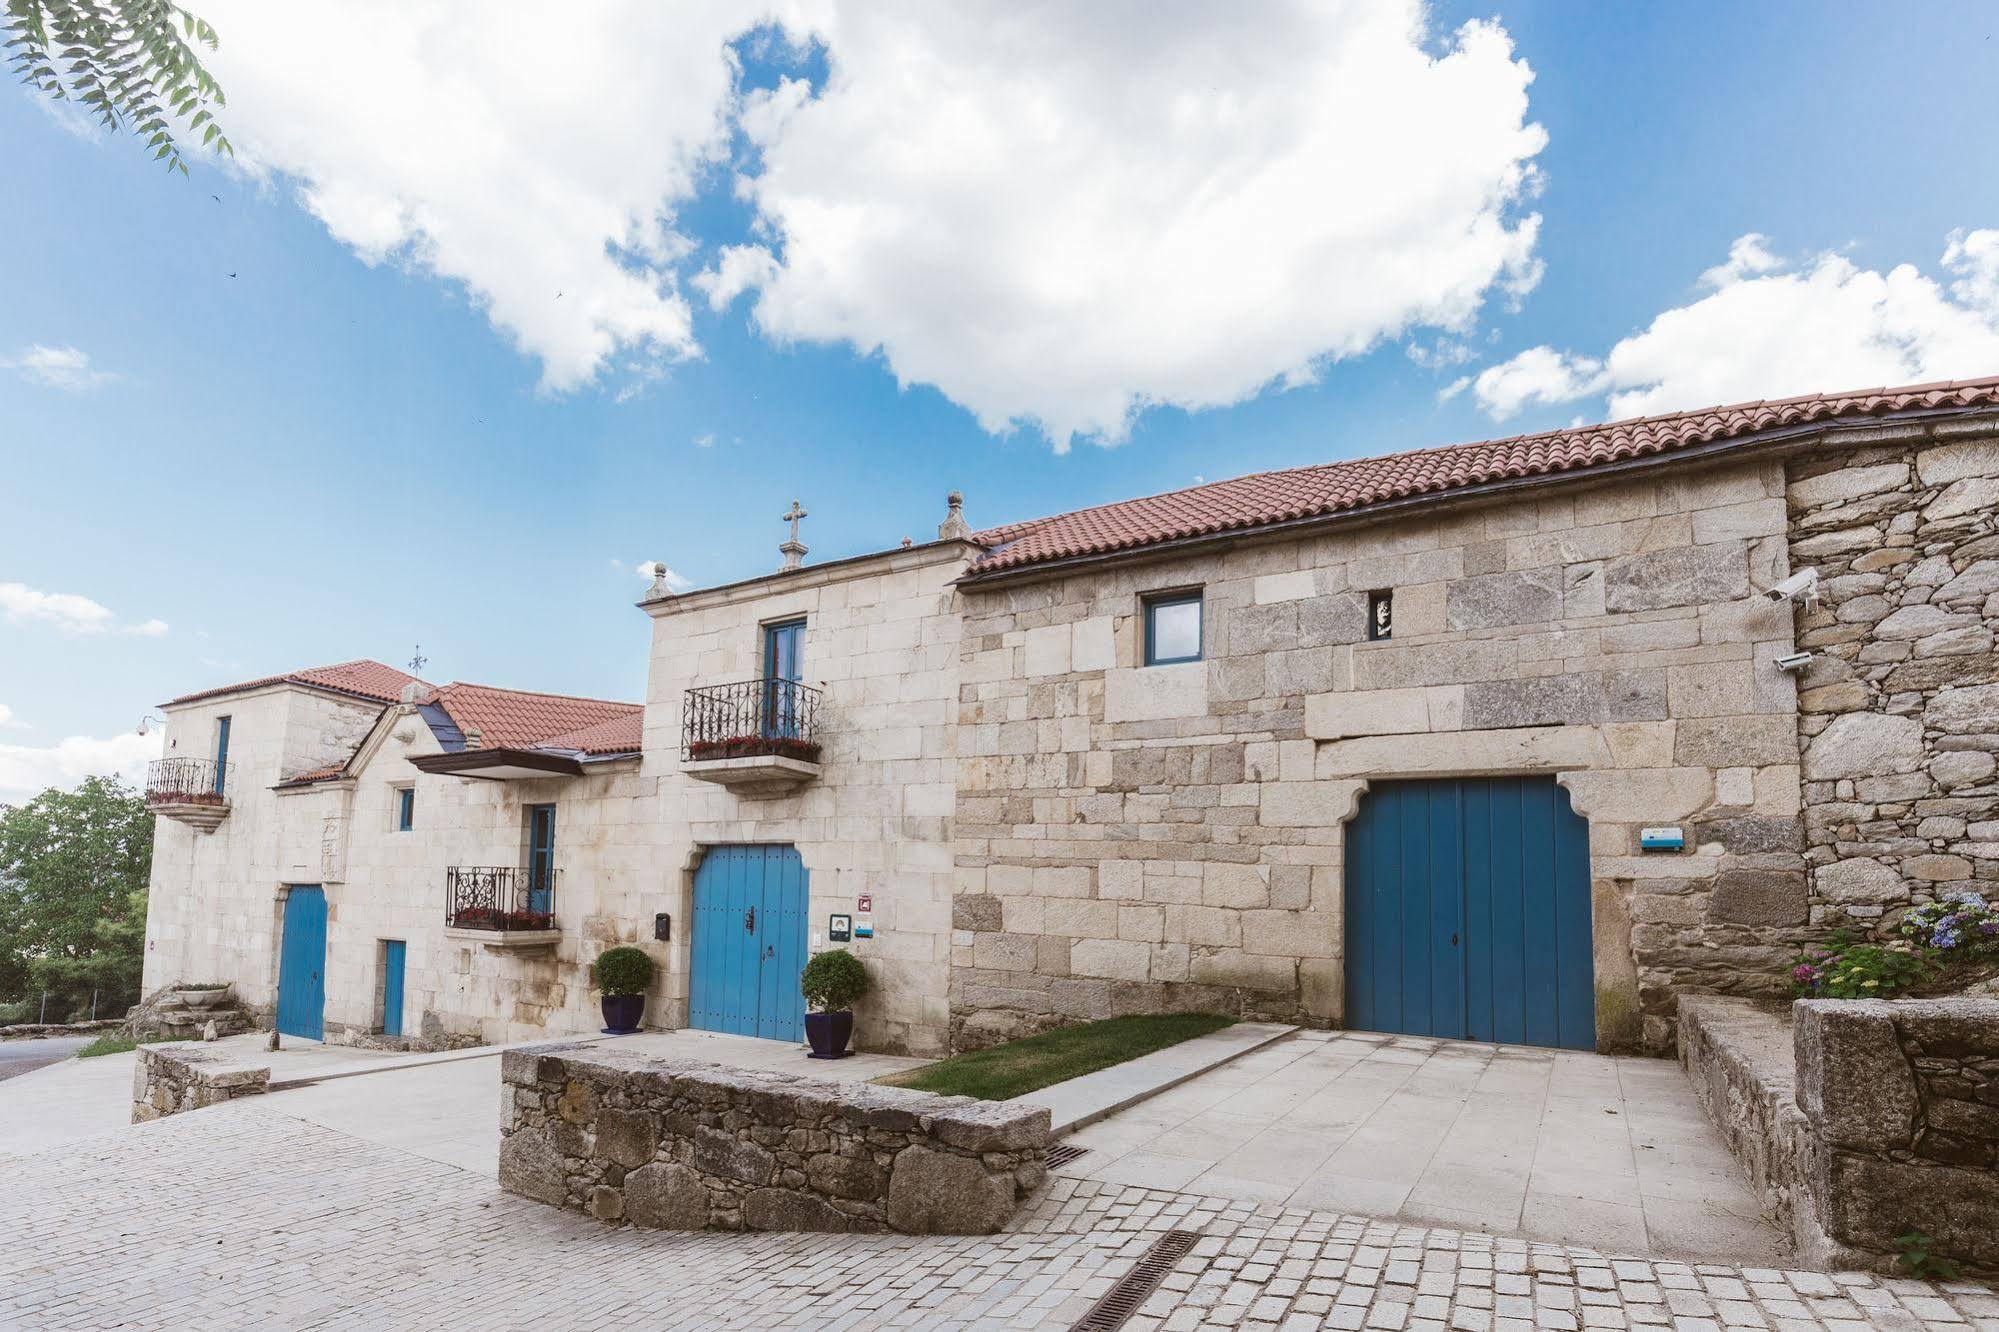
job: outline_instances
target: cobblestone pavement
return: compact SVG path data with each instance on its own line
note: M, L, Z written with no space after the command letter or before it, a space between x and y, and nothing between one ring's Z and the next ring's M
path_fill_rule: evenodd
M1602 1258L1587 1250L1061 1177L1008 1234L982 1238L687 1234L616 1229L505 1194L483 1176L293 1118L254 1100L218 1107L24 1156L0 1157L0 1326L13 1328L198 1327L925 1328L1067 1328L1165 1230L1197 1230L1203 1237L1127 1327L1133 1330L1360 1328L1372 1332L1546 1332L1653 1327L1679 1332L1861 1332L1865 1327L1999 1332L1999 1302L1984 1285Z

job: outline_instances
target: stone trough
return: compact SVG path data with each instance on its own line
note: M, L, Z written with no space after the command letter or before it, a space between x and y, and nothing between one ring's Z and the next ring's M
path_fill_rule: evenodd
M1043 1181L1051 1126L1048 1109L638 1055L568 1043L507 1051L502 1058L502 1141L498 1176L503 1189L612 1222L667 1229L992 1234Z

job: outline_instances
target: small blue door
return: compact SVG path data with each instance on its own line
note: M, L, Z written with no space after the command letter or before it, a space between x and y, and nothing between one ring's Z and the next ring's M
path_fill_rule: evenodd
M804 1006L798 983L806 955L808 875L795 848L778 844L710 847L696 871L690 991L690 1025L704 1029L782 1040L802 1041Z
M796 738L799 728L798 692L791 686L802 679L802 654L805 620L796 620L765 626L765 690L763 734L774 737Z
M1587 824L1552 777L1385 782L1368 791L1346 837L1346 1023L1351 1029L1579 1049L1596 1048Z
M397 1036L403 1035L403 1004L406 943L400 940L385 940L384 944L383 965L382 1033L386 1035Z
M227 762L231 725L231 716L218 717L215 765L214 792L217 796L225 795Z
M555 806L551 804L529 805L528 894L527 910L546 913L552 910L552 894L554 859Z
M280 1033L317 1040L323 1038L324 982L327 912L323 891L319 886L291 885L285 899L281 942L279 984L276 1025Z

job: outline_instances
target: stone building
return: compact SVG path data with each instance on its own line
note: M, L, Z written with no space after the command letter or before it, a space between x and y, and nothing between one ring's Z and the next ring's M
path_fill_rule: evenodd
M336 701L305 684L258 685L301 717L223 823L230 888L177 845L155 868L156 938L178 940L148 981L214 970L269 1003L277 985L281 880L336 860L349 878L326 898L348 954L328 967L327 1017L368 1026L372 946L404 942L411 1014L490 1037L593 1026L587 960L610 939L639 941L662 963L649 1021L790 1038L797 1030L796 968L818 947L851 947L877 976L856 1039L869 1047L925 1052L1114 1013L1195 1007L1329 1024L1587 1048L1665 1048L1677 990L1777 994L1795 948L1836 927L1881 928L1941 884L1999 880L1999 525L1999 379L1761 403L1268 473L975 533L954 503L935 541L812 565L793 525L779 573L678 596L658 585L641 604L655 625L641 738L596 754L556 731L520 736L514 748L571 765L467 782L482 747L430 723L432 690L391 680L388 695ZM558 837L554 941L539 953L450 940L441 922L451 864L522 842L525 807L548 803L590 838ZM389 815L400 782L439 820L434 840L396 843ZM169 709L176 739L212 724L213 700ZM339 760L337 777L283 781Z

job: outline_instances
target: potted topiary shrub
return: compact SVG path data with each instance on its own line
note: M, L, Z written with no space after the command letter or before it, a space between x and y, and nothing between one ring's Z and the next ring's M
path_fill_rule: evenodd
M810 1008L818 1010L806 1013L805 1024L812 1058L837 1059L852 1053L847 1048L853 1029L852 1004L867 992L872 981L859 959L844 949L829 949L812 956L801 973L801 990Z
M645 1006L645 991L653 977L654 963L648 954L635 946L618 946L600 953L595 966L596 983L601 993L601 1008L607 1034L630 1034L638 1030Z

